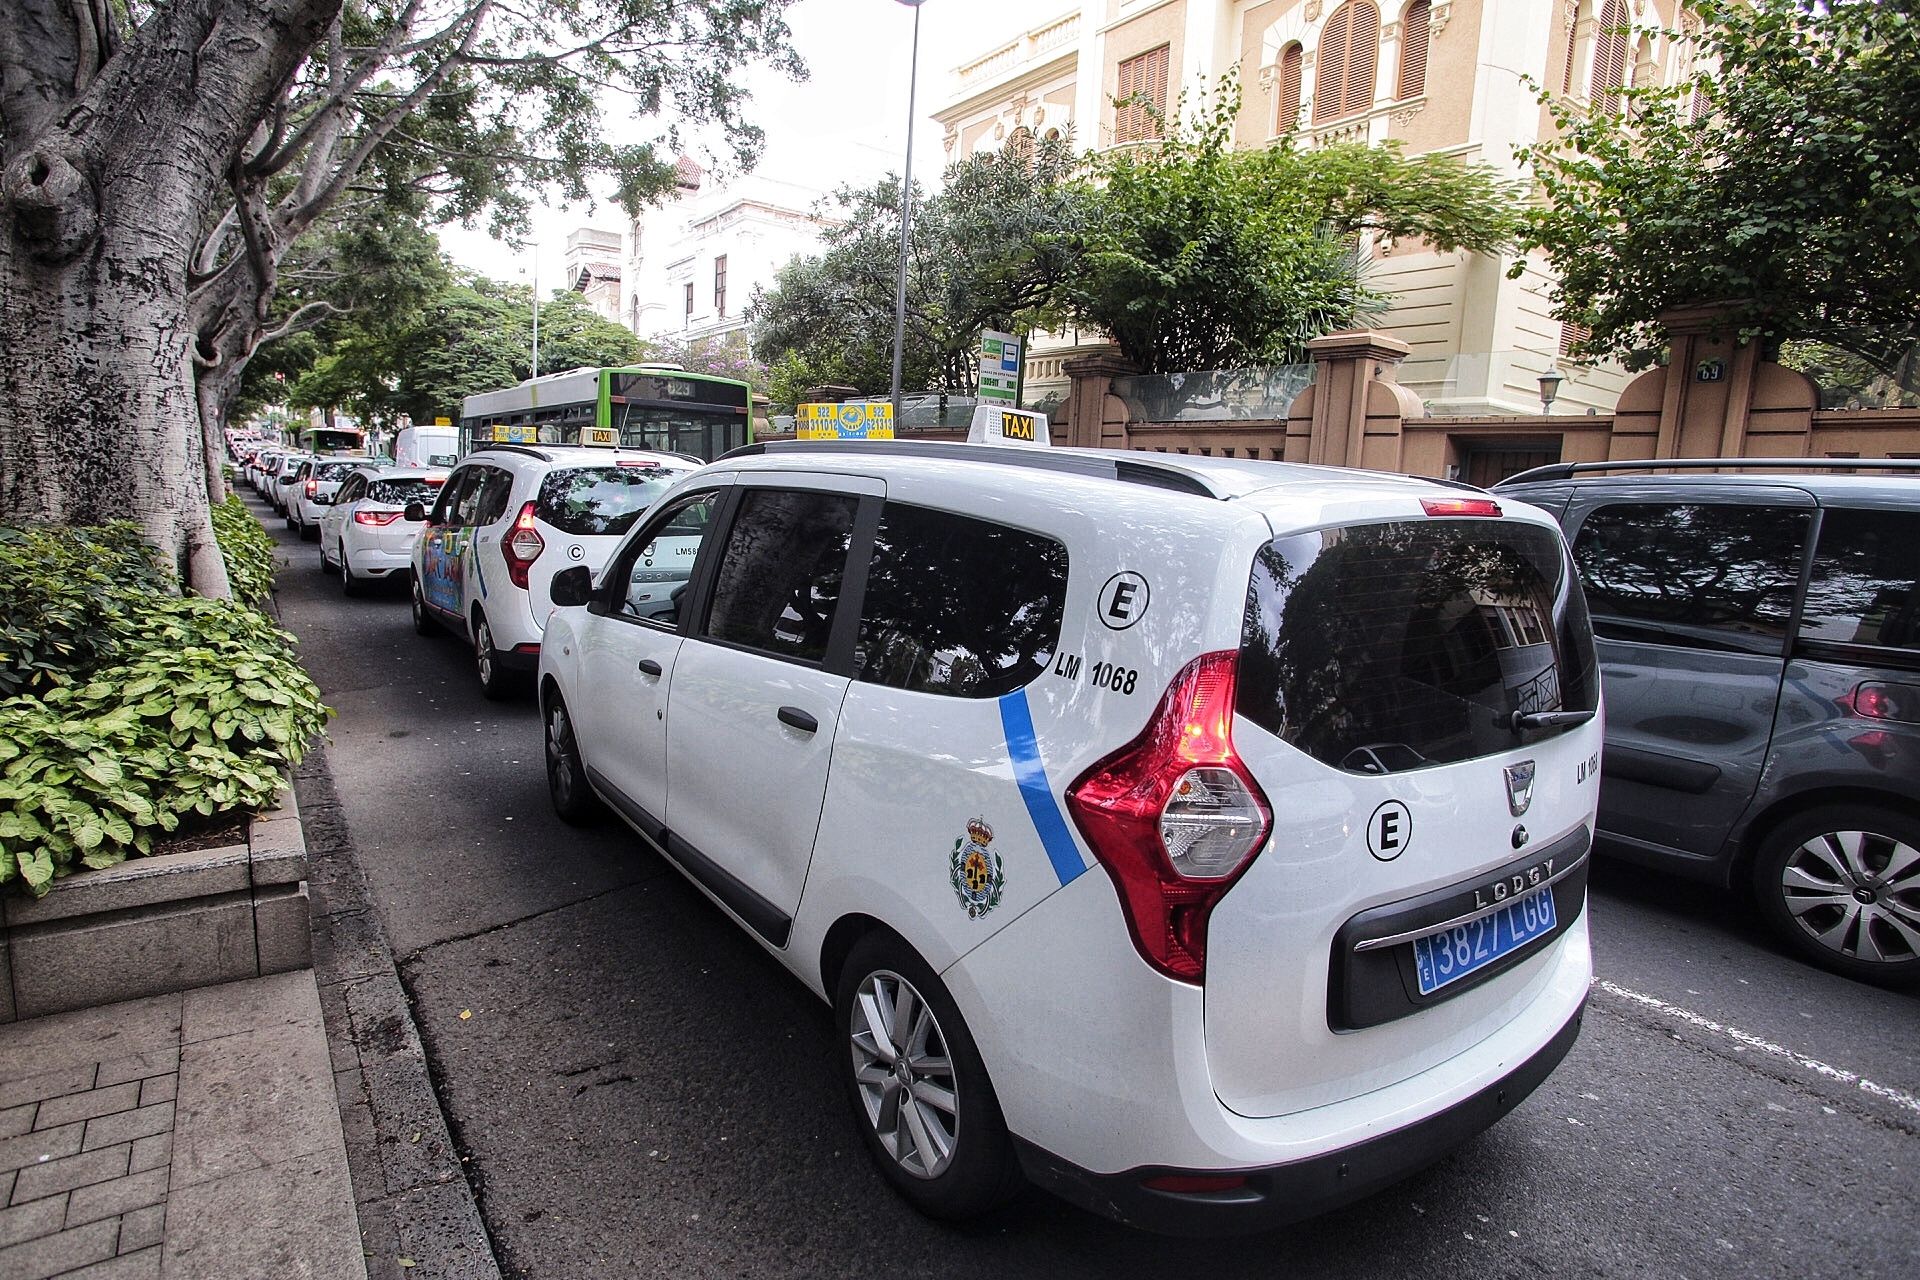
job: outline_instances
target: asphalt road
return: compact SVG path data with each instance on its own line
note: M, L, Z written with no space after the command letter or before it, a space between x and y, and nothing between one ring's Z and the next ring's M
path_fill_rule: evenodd
M440 1095L504 1271L516 1277L799 1276L1439 1276L1912 1277L1920 1251L1920 997L1865 986L1809 968L1775 948L1744 909L1711 892L1615 863L1596 867L1591 903L1597 978L1582 1037L1559 1071L1510 1117L1432 1169L1340 1213L1263 1236L1217 1242L1164 1240L1122 1228L1036 1193L967 1230L927 1222L891 1195L871 1169L833 1078L829 1012L628 831L612 821L584 833L559 823L547 804L537 715L530 698L498 705L480 697L462 641L413 635L403 584L357 602L319 572L316 548L284 534L279 606L337 717L327 754L353 841L412 996Z

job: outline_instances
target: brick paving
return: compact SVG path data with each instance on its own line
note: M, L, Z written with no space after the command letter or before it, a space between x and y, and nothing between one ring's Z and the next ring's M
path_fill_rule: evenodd
M365 1274L317 994L311 970L0 1025L0 1276L10 1280L136 1280L297 1275L362 1280Z
M0 1131L14 1135L0 1140L0 1175L13 1181L0 1216L0 1275L27 1280L73 1272L90 1278L160 1276L160 1240L170 1171L155 1147L146 1147L142 1170L134 1171L134 1143L140 1139L159 1138L170 1149L179 1066L178 1048L103 1062L88 1062L0 1083ZM155 1100L142 1106L143 1092Z

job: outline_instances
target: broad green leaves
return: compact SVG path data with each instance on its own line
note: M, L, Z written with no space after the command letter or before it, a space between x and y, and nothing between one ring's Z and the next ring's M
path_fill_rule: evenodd
M0 712L0 885L16 877L37 895L78 866L100 868L153 849L155 834L173 831L186 817L268 805L329 714L294 655L291 638L262 614L235 602L180 595L127 525L100 529L0 528L0 636L27 638L27 647L0 655L0 675L8 679ZM246 529L272 545L243 508L218 517L222 544L241 594L263 600L271 578L271 552L247 545ZM56 634L68 662L46 661Z
M1909 345L1920 322L1920 259L1911 248L1920 227L1920 141L1911 124L1920 109L1920 19L1909 5L1868 1L1708 0L1697 7L1705 26L1687 53L1710 72L1677 87L1628 89L1621 115L1548 99L1561 136L1523 154L1538 178L1542 201L1529 215L1525 242L1546 252L1559 278L1558 314L1593 331L1582 352L1649 364L1666 345L1659 315L1672 306L1726 303L1732 326L1748 339L1818 338L1879 362Z

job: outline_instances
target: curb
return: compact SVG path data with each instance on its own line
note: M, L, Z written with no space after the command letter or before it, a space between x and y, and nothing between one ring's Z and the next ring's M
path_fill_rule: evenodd
M326 759L325 747L311 752L294 773L306 839L312 912L313 969L318 983L369 1280L500 1280L501 1273L462 1160L454 1145L430 1075L418 1029L387 938L357 860Z

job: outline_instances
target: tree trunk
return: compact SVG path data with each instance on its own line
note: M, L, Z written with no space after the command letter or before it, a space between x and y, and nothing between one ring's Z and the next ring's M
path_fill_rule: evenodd
M194 385L188 270L212 200L258 122L330 22L340 0L178 0L157 8L123 44L105 0L88 7L50 0L9 0L0 35L0 294L0 522L134 520L193 590L222 597L230 590L209 517L209 475L217 476L218 455L209 456Z

